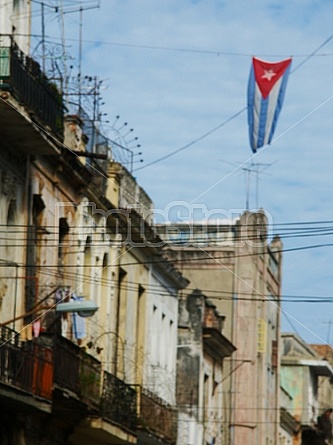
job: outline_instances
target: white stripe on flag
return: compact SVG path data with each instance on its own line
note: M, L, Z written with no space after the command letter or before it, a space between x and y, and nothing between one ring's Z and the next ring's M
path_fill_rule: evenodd
M261 107L261 92L258 86L257 82L255 82L254 102L253 111L253 136L254 146L257 147L259 134L260 113Z
M269 143L269 139L272 127L274 120L275 113L277 108L277 104L280 92L282 80L283 80L283 75L276 83L270 92L270 93L268 97L268 106L266 119L265 132L264 144L262 145L266 145Z

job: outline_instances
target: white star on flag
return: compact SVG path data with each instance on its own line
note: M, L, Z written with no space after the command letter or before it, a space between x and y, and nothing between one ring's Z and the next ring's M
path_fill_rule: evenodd
M262 79L268 79L266 80L271 81L272 77L276 76L276 73L271 69L269 70L264 70L264 74L265 73L262 77Z

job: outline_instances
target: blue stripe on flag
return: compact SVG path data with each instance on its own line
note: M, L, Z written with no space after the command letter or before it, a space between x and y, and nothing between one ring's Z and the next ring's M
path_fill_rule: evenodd
M250 71L250 75L248 85L248 116L249 134L250 142L252 150L255 151L254 130L254 106L255 86L254 71L253 66Z

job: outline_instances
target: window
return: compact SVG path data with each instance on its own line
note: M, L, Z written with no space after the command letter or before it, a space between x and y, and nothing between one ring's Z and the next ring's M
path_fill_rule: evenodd
M278 342L275 340L273 340L272 343L272 349L271 364L273 369L277 369L278 365Z
M7 241L6 245L7 251L7 259L11 253L13 256L13 251L15 251L15 249L11 249L10 250L11 246L15 245L17 238L21 238L19 232L16 236L15 232L19 229L15 226L16 220L16 202L15 200L11 200L8 208L6 225L7 223Z
M58 262L60 267L64 264L65 248L66 245L68 241L69 226L67 222L66 218L60 218L59 220L58 235Z

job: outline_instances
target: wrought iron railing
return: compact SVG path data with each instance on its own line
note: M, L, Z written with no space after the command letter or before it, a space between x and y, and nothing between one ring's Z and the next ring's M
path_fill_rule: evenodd
M96 359L83 351L80 347L63 337L57 337L54 342L54 356L55 360L54 373L54 382L58 387L66 389L72 392L82 400L86 404L98 406L100 401L101 373L101 363Z
M53 348L43 346L33 341L21 342L18 333L6 327L0 327L0 381L44 398L52 399L53 382L60 388L69 390L84 402L89 405L99 406L100 400L100 389L101 363L93 357L87 354L76 345L62 337L57 337L54 341Z
M53 349L40 345L33 341L27 342L21 342L18 333L6 327L0 327L0 382L49 400L52 399L53 384L68 390L79 397L82 402L95 406L100 411L100 415L106 419L116 423L130 431L135 431L138 425L137 410L137 391L132 387L108 372L103 372L103 380L102 393L100 389L101 363L91 356L82 351L79 347L63 337L54 338ZM177 430L177 420L176 411L160 399L147 391L142 391L140 401L140 408L139 423L140 427L171 443L175 442Z
M50 400L52 396L53 372L53 353L52 349L37 344L33 342L20 342L17 333L5 327L1 327L0 334L0 382L16 387L33 394Z
M101 406L101 413L104 418L117 423L127 428L132 431L136 430L137 421L137 417L136 413L137 409L137 395L136 390L108 372L104 372L103 379L103 386Z
M28 379L26 387L28 388L31 384L31 391L33 394L50 400L52 398L53 376L53 350L49 348L42 346L32 342L25 342L23 345L22 352L23 362L20 370L23 376L25 376L27 371ZM30 370L30 374L27 370Z
M21 51L11 38L11 44L7 48L4 43L0 43L0 85L10 89L23 104L31 110L41 124L48 126L51 131L59 138L63 141L63 128L64 106L62 100L62 96L55 85L50 82L41 70L39 64ZM8 42L7 38L4 42Z
M178 414L176 409L146 389L141 389L139 424L141 428L170 443L175 444L177 440L177 432Z
M60 387L68 390L78 395L80 391L79 379L80 359L80 348L68 340L62 337L57 337L54 341L54 359L55 363L54 372L54 383Z
M98 360L91 356L81 351L80 358L79 383L80 381L80 394L82 401L92 405L99 406L100 400L101 376L101 364Z

